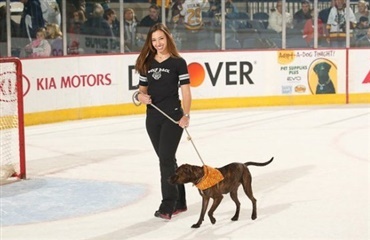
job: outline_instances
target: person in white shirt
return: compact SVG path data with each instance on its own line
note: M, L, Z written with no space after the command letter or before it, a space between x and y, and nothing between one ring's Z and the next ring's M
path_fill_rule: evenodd
M345 1L346 0L336 0L335 5L335 6L331 8L328 19L327 25L328 31L329 29L330 45L333 47L345 47L346 33L346 21L350 21L350 29L351 29L355 28L356 24L356 19L354 14L351 8L346 8ZM348 9L348 19L346 19L347 11ZM352 30L350 30L350 33L352 33Z
M184 17L184 22L183 22L185 27L190 30L198 30L202 28L203 24L202 15L202 11L207 5L208 4L208 0L185 0L181 7L180 15Z
M268 21L268 29L271 29L277 32L277 33L281 33L283 28L282 1L280 0L278 0L276 4L276 8L275 11L271 12ZM293 27L292 18L291 14L288 12L285 13L286 21L286 28L291 28Z

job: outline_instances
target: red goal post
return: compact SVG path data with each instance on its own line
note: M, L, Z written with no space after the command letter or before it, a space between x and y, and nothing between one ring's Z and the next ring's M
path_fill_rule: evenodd
M0 181L4 181L11 177L16 177L22 179L26 179L25 148L24 114L23 97L22 70L22 62L17 58L0 58Z

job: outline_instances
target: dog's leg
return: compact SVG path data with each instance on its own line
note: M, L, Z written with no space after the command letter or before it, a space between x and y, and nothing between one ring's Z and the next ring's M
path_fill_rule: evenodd
M254 220L257 218L256 201L258 201L254 198L252 188L251 181L252 183L251 177L249 174L248 177L243 177L243 187L244 191L250 200L251 200L252 204L252 212L251 219Z
M216 220L213 215L214 212L217 208L221 202L223 198L222 194L219 194L221 195L217 198L214 198L213 204L212 205L209 211L208 210L208 215L212 224L215 224L216 222Z
M237 190L230 192L230 195L233 201L235 202L236 206L236 210L235 214L232 218L231 220L233 221L237 221L239 217L240 211L240 203L238 199L237 192Z
M201 194L202 196L202 207L200 215L200 217L197 223L192 225L192 228L199 228L202 223L202 222L204 219L205 214L208 206L209 201L209 197L205 196Z

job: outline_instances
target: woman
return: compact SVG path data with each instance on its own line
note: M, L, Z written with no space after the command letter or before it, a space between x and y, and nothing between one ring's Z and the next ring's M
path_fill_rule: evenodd
M190 118L191 97L190 86L190 81L186 61L179 54L171 34L166 26L161 23L157 23L150 28L144 45L136 61L135 70L140 74L139 79L139 91L134 93L134 99L139 102L147 105L146 118L146 129L156 153L159 158L160 166L162 201L158 209L155 213L156 217L168 219L173 215L187 210L184 185L172 185L168 182L168 178L175 173L177 167L176 152L183 132L183 128L188 127ZM152 104L161 110L178 123L177 125L152 106ZM180 101L179 94L179 86L181 87L182 101Z
M39 28L36 33L36 39L34 40L30 43L25 46L23 51L21 51L25 53L21 53L21 57L28 57L32 58L39 57L49 57L51 54L51 47L49 43L46 39L46 29L44 28Z
M360 19L361 17L365 17L369 19L370 19L370 12L368 8L368 2L367 2L364 0L359 0L358 3L358 10L355 14L355 16L358 24L359 21L360 23Z
M73 17L71 23L69 27L69 33L78 34L80 34L81 30L81 27L86 20L86 18L84 12L81 10L77 10L73 12Z
M129 51L136 51L136 42L137 28L138 22L135 16L134 10L131 8L126 8L124 11L124 36L125 44L127 47Z
M85 12L81 10L77 10L73 12L73 17L70 24L68 34L69 41L68 39L69 44L68 49L68 54L79 54L83 52L83 49L78 46L80 45L79 41L81 30L82 25L86 22Z
M58 24L52 23L46 25L47 39L49 43L51 46L51 56L62 56L63 54L63 41L62 37L63 35L60 29Z

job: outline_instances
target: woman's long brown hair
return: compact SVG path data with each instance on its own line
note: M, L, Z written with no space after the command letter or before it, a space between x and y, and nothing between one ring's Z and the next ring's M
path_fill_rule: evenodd
M167 39L167 49L171 57L180 57L180 55L178 51L175 43L169 30L165 25L161 23L158 23L154 25L149 29L145 43L136 61L135 68L135 69L139 74L146 75L148 68L149 70L149 65L152 61L157 53L157 51L152 44L152 35L155 31L159 30L163 32L165 35Z

